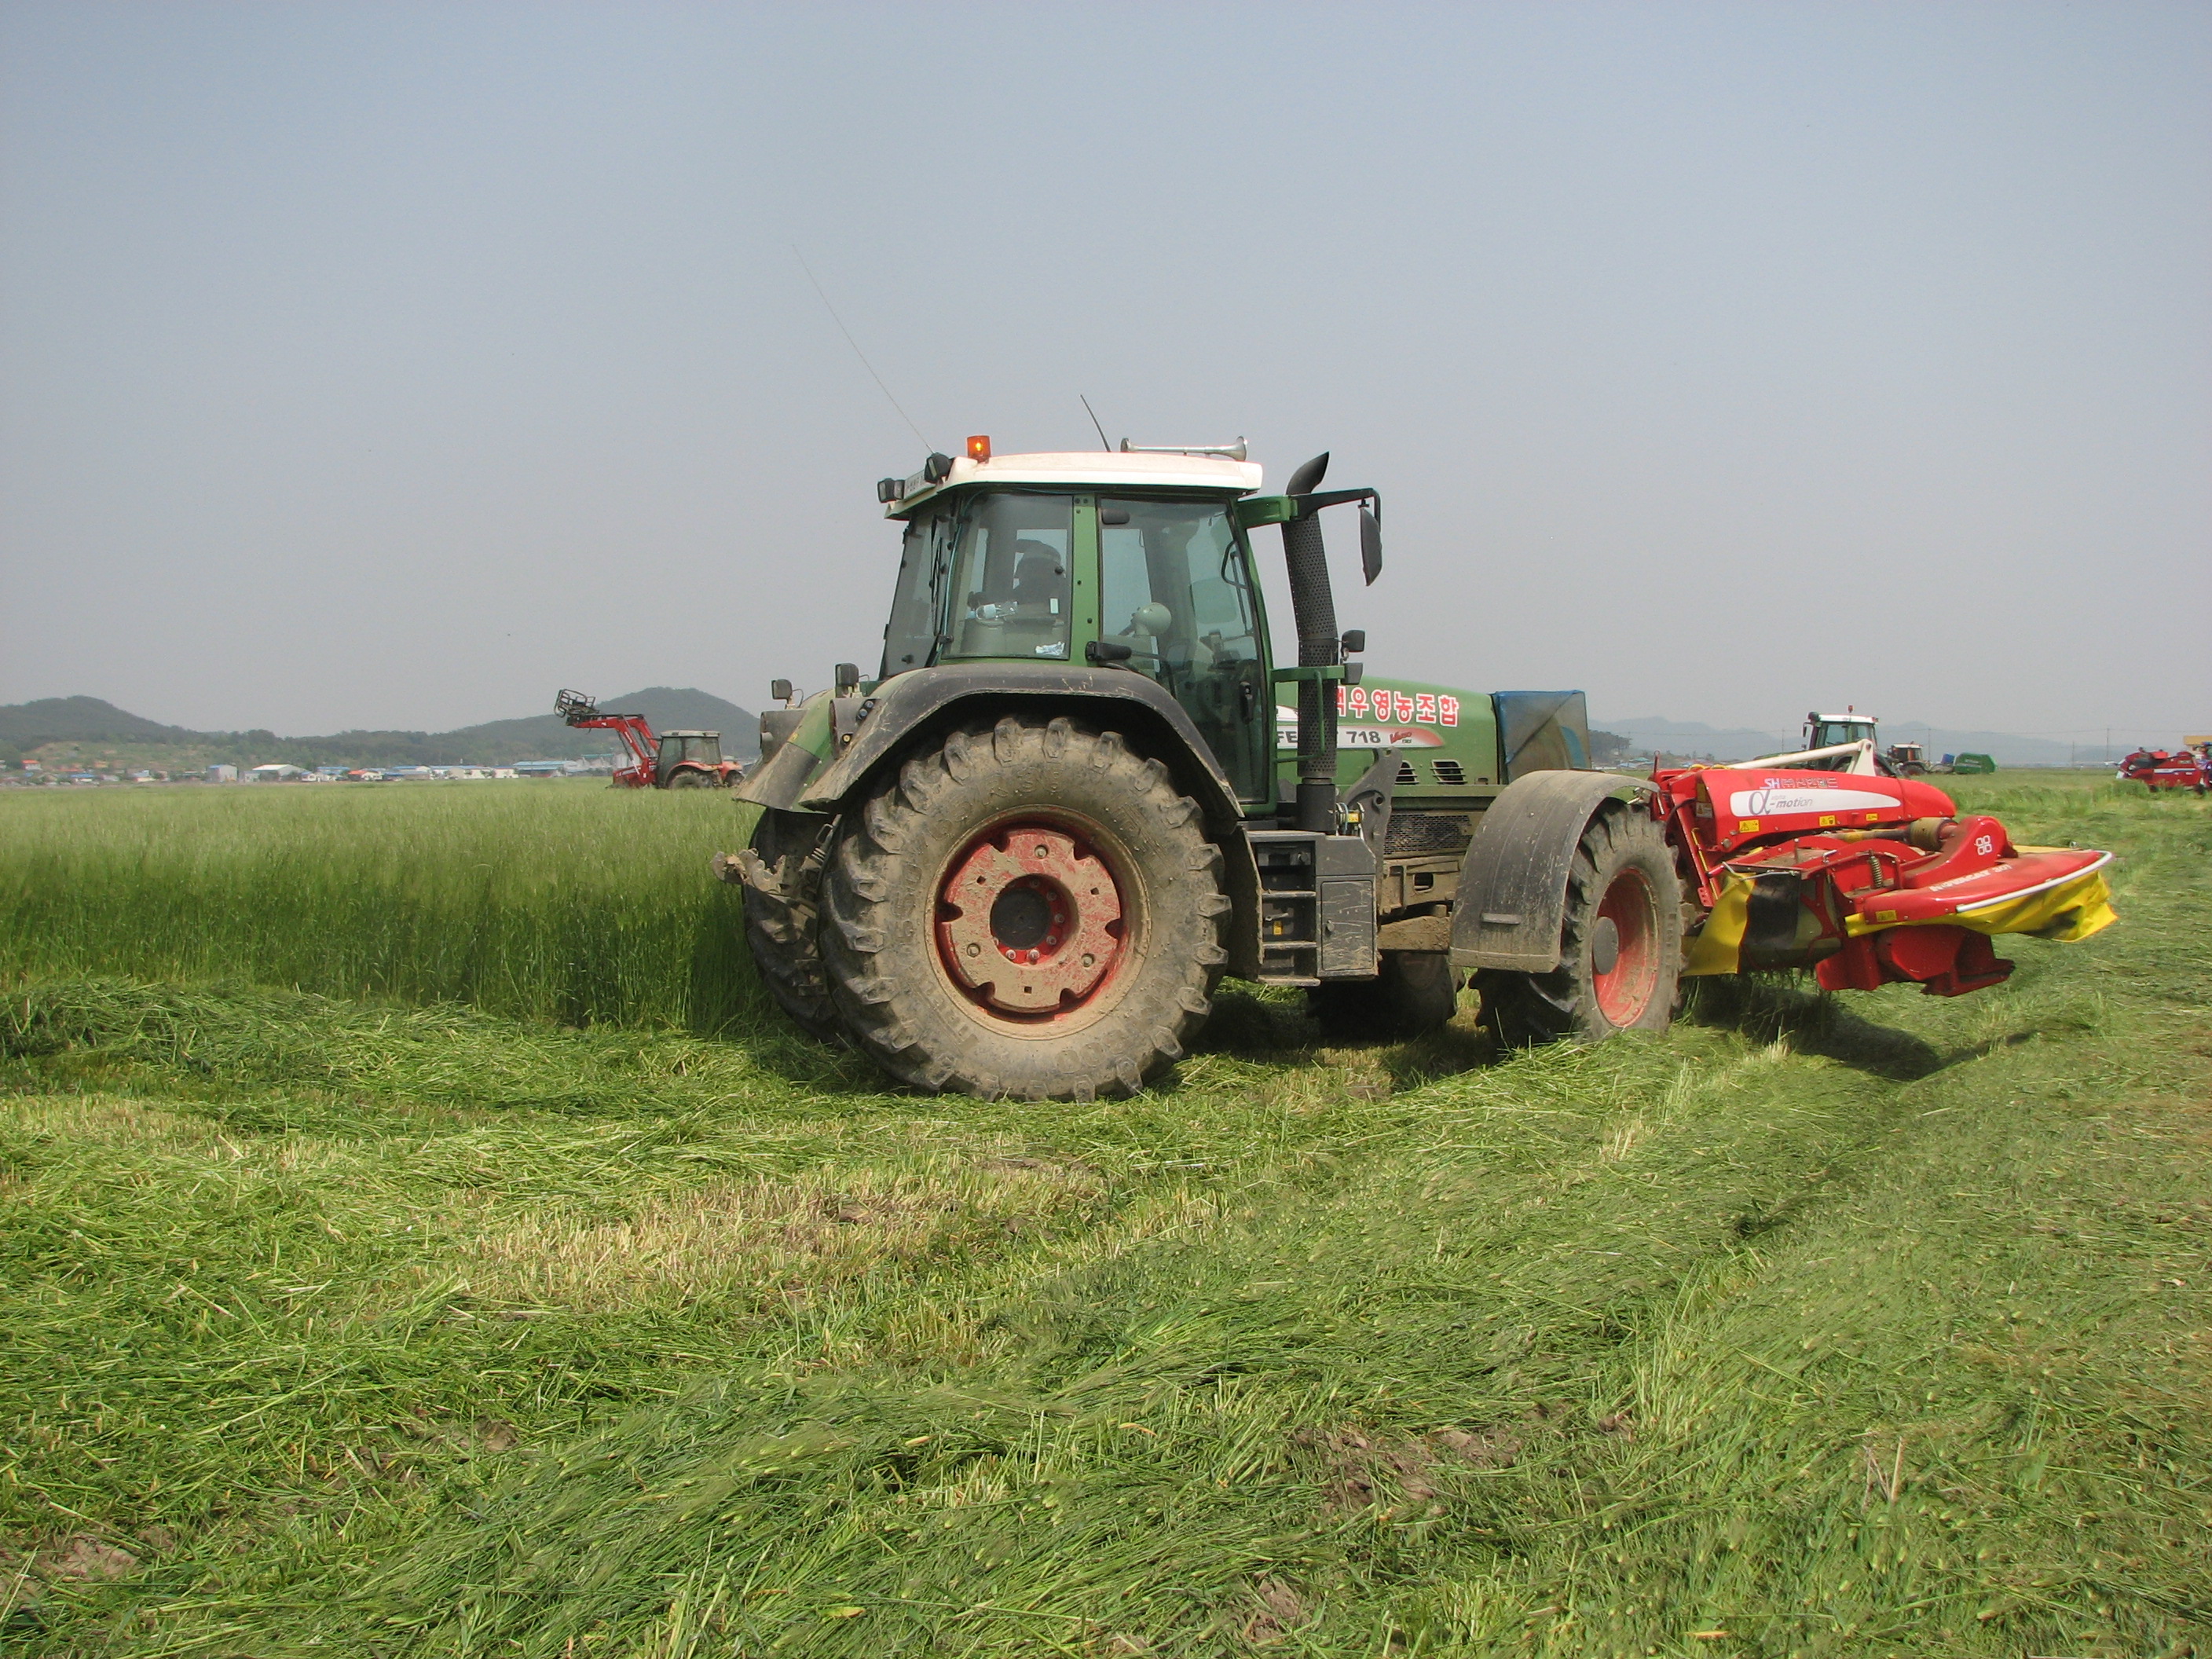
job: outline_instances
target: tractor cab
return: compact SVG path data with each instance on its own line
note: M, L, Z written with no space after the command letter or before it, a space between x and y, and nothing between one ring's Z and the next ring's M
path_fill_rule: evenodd
M1242 445L1212 451L1043 453L991 457L988 440L975 439L961 458L939 458L911 479L884 479L878 489L889 518L904 522L902 560L878 684L916 668L998 661L1122 667L1155 682L1181 705L1243 800L1267 799L1273 761L1273 703L1264 614L1240 505L1261 488L1261 468L1244 460Z
M1795 769L1887 775L1898 775L1893 756L1886 756L1878 749L1877 720L1848 709L1843 716L1811 712L1806 715L1802 747L1796 751L1757 757L1768 767L1787 765ZM1912 749L1917 758L1917 745L1904 745Z
M656 773L665 782L681 767L699 767L714 772L722 766L719 730L670 730L660 732L656 754Z
M1875 717L1856 715L1854 711L1840 716L1813 711L1806 718L1803 748L1808 750L1837 747L1864 741L1877 741L1878 722Z

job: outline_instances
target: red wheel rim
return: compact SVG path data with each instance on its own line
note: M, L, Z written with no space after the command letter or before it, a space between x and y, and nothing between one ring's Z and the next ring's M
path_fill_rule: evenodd
M991 1017L1021 1023L1051 1022L1073 1017L1093 1003L1113 980L1123 957L1126 927L1121 884L1104 854L1078 831L1054 823L1025 818L997 826L979 836L951 863L938 896L936 933L940 960L955 987Z
M1656 902L1650 883L1643 872L1632 867L1620 871L1607 887L1596 912L1599 920L1611 922L1618 942L1612 967L1593 975L1593 989L1598 1012L1615 1028L1631 1027L1649 1011L1659 976L1659 931Z

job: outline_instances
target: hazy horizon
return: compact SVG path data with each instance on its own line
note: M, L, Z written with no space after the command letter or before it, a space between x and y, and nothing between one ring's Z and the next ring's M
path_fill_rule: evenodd
M756 708L772 675L819 687L836 659L872 665L896 556L872 483L917 466L924 448L857 362L798 265L797 245L898 400L938 448L988 431L1000 451L1094 446L1085 392L1116 441L1250 440L1273 483L1323 447L1335 482L1383 490L1389 566L1362 591L1347 523L1333 536L1344 623L1369 630L1372 672L1482 688L1581 685L1594 714L1791 732L1807 708L1852 702L1896 720L2051 736L2212 730L2212 10L2191 5L1502 5L1449 9L827 7L21 4L0 9L0 703L83 694L196 730L447 730L547 708L557 686L693 685Z
M1800 736L1798 721L1778 719L1765 726L1724 725L1657 714L1629 714L1595 708L1589 712L1591 727L1638 742L1659 735L1668 746L1698 751L1700 738L1732 738L1757 734L1786 747ZM396 732L436 737L478 726L551 716L550 710L519 710L445 727L372 727L353 723L325 730L277 730L257 724L241 727L191 728L206 736L242 735L255 730L266 730L281 741L340 737L351 731ZM2052 741L2033 734L2006 733L2002 728L1971 728L1923 720L1913 715L1886 716L1872 710L1881 721L1883 742L1923 741L1942 732L1939 743L1983 736L2010 735L2020 738L2019 753L2039 753L2034 745ZM755 702L697 686L649 686L596 695L602 706L611 710L656 694L703 692L751 714L770 701L763 697ZM2082 750L2081 763L2096 763L2098 751L2109 747L2115 757L2135 744L2136 738L2115 727L2108 736L2093 728L2074 745ZM162 721L160 713L126 708L124 712L176 726L183 722ZM56 700L97 694L61 694Z

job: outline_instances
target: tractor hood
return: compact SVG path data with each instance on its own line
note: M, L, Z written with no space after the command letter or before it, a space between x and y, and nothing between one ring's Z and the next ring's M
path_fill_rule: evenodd
M1339 785L1347 787L1368 769L1380 750L1395 748L1401 755L1399 796L1493 796L1509 781L1538 770L1590 769L1588 724L1580 691L1504 691L1485 693L1405 680L1370 678L1359 685L1337 685ZM1285 793L1296 781L1297 709L1279 702L1277 708L1277 766Z

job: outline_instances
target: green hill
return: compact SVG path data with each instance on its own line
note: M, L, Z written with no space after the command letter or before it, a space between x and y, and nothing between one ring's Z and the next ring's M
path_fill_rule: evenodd
M428 765L571 758L611 750L617 745L611 732L574 730L552 714L489 722L443 732L356 729L323 736L279 737L265 729L216 733L160 724L94 697L75 696L0 706L0 763L13 763L34 755L46 763L187 769L222 762L247 766L277 762L308 766ZM757 753L757 716L737 705L693 688L654 687L600 700L607 711L643 714L654 726L720 730L726 756L747 761Z
M100 699L86 696L40 699L17 705L0 706L0 750L12 754L52 742L70 740L188 743L200 741L204 735L180 727L163 725L124 711Z

